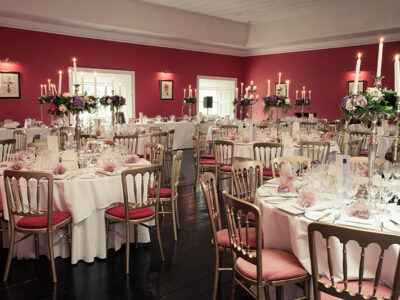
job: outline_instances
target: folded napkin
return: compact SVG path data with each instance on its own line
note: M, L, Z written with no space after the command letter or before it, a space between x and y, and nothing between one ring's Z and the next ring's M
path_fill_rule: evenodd
M18 122L11 122L3 125L4 128L8 128L12 129L16 128L21 124Z
M304 191L304 190L300 192L298 202L299 206L303 208L308 208L314 206L316 201L315 200L314 194L312 192L306 191Z
M24 164L22 162L18 161L14 161L11 165L11 169L16 170L20 170L24 168Z
M294 192L295 190L293 185L294 181L295 183L296 177L290 175L290 172L289 172L285 170L281 170L280 175L281 176L277 179L279 183L278 192L281 193L285 193Z
M243 143L249 143L250 142L250 138L246 137L245 136L242 140Z
M103 170L107 172L110 172L111 173L115 171L116 167L116 165L114 163L110 162L107 163L103 165Z
M62 164L58 164L53 170L53 174L56 175L63 175L67 170Z
M14 154L11 159L11 162L19 162L17 161L22 162L23 160L23 155L20 153L16 153L18 154Z
M366 220L370 218L371 216L371 212L369 207L366 203L360 202L356 202L349 207L348 214L349 217L355 217L357 218Z
M126 163L128 163L133 164L138 162L140 158L136 155L131 155L133 156L129 156L126 161Z

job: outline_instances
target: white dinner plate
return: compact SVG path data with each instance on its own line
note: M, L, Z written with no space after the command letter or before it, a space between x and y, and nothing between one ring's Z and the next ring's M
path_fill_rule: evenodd
M317 211L313 210L315 211L308 211L305 213L305 217L313 221L317 221L321 219L323 221L329 219L332 212L331 210Z
M72 172L67 170L64 174L54 175L53 173L53 178L56 180L62 180L67 178L71 176L72 174Z
M386 230L396 232L400 232L400 225L397 225L391 221L390 221L389 217L384 217L382 221L383 226Z
M109 176L117 176L121 175L122 171L121 169L114 170L114 172L108 172L101 169L102 170L98 170L98 174L99 173Z

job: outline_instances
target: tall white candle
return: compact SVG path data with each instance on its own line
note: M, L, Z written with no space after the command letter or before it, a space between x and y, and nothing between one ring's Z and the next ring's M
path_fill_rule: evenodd
M50 93L51 91L51 81L52 80L48 79L48 87Z
M40 87L40 95L43 96L43 84L41 84Z
M82 96L85 92L84 83L84 75L82 71L80 73L81 77L81 81L82 91Z
M399 55L396 55L395 59L394 68L395 80L394 85L394 89L398 96L399 95L400 95L400 77L399 71L400 73L399 64L400 66L399 59Z
M196 98L196 88L194 91L194 98Z
M309 98L307 99L311 100L311 90L309 90Z
M286 80L286 84L287 88L286 97L289 98L290 98L289 95L289 87L290 81L288 80Z
M245 83L241 82L241 97L243 94L243 90L244 84Z
M281 74L283 73L279 72L278 77L278 86L280 86L281 80Z
M121 98L121 92L122 88L121 83L118 84L119 90L119 95Z
M358 53L358 57L356 65L355 75L354 84L352 92L352 94L357 94L358 86L359 77L361 62L361 53Z
M238 97L238 89L236 86L235 91L235 99L239 98Z
M77 84L78 81L77 72L76 58L73 58L73 64L74 78L74 82L72 83Z
M268 79L267 83L268 81L267 88L268 86L267 91L267 97L271 96L270 95L270 81L269 79Z
M189 92L189 98L192 98L192 92L191 85L189 85L189 90L188 88Z
M251 87L254 83L254 81L250 81L250 82Z
M96 77L97 73L95 71L94 74L94 96L97 97L97 75Z
M53 95L56 95L57 93L55 84L52 84L52 91Z
M107 89L108 87L106 83L105 88L104 96L107 96Z
M300 99L298 97L298 92L300 91L296 90L296 99Z
M246 87L245 91L246 89L246 99L248 96L248 87Z
M383 49L383 42L384 38L380 38L380 40L378 54L377 71L376 76L381 76L382 59Z
M115 80L113 76L112 78L112 92L116 91L115 90Z
M44 89L44 94L47 95L47 88L46 84L43 85Z
M60 69L59 73L59 77L58 90L58 94L61 94L62 86L62 72Z
M302 99L305 99L305 92L306 94L305 90L305 86L303 86L302 91Z
M184 97L183 97L185 100L186 96L186 87L184 90Z

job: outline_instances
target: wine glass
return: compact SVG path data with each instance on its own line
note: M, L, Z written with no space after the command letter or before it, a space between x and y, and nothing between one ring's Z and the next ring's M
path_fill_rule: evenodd
M392 177L393 169L394 169L392 164L390 162L386 162L388 163L385 163L382 167L383 174L385 179L390 179L391 175Z

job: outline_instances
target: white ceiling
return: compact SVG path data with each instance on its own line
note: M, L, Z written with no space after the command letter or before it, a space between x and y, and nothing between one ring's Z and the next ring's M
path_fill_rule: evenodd
M0 26L4 26L77 36L182 49L245 56L308 50L374 43L383 35L387 41L400 40L400 0L112 0L0 0Z

